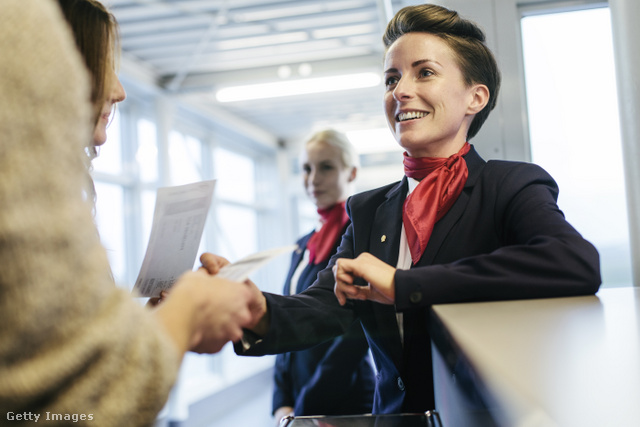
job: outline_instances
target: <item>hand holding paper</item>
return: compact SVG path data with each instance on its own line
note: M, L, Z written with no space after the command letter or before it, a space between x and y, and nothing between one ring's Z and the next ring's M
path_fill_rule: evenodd
M216 181L204 181L181 186L161 188L158 191L151 233L147 249L140 272L133 290L143 297L159 297L161 292L169 290L180 276L193 268L205 223L210 207ZM220 277L239 282L245 281L249 275L280 255L293 251L297 247L293 245L263 251L246 257L232 264L216 267L216 273Z
M205 223L210 207L216 181L204 181L186 185L158 189L153 222L149 242L139 275L133 290L143 297L158 297L161 291L169 289L175 282L179 276L193 268Z
M297 248L296 244L262 251L245 257L236 262L225 265L219 269L218 276L227 279L242 282L246 280L250 274L256 271L280 255L291 252Z

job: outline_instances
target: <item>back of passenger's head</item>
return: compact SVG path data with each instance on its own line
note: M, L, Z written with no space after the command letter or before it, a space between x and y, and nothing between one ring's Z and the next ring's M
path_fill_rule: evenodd
M91 100L94 107L94 120L97 122L100 111L106 98L107 79L110 74L106 71L114 66L116 47L119 41L117 23L114 16L100 3L94 0L57 0L73 33L76 44L90 73L92 82L91 95Z
M480 84L486 85L490 93L489 101L483 110L476 114L470 126L467 137L469 139L476 135L487 118L491 110L495 107L500 86L501 76L494 56L485 43L485 33L473 22L463 18L456 12L440 6L428 4L409 6L402 9L396 14L388 24L382 39L386 50L404 34L415 32L429 33L441 38L454 52L467 85Z
M305 147L313 143L320 142L324 142L340 150L342 161L344 168L358 168L360 164L358 154L355 148L344 133L331 129L324 129L313 134L306 142Z

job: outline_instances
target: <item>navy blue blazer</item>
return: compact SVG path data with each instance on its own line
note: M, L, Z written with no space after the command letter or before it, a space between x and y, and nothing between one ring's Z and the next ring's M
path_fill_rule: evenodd
M397 265L402 221L402 208L408 186L406 180L354 196L346 204L352 221L327 269L320 273L315 284L300 295L286 297L266 293L270 326L268 333L248 348L236 347L237 353L251 355L270 354L304 348L340 334L355 321L362 322L378 370L373 413L423 412L434 408L433 378L429 330L429 307L433 304L480 301L589 295L596 293L601 283L598 252L566 220L556 204L558 189L556 183L542 168L530 163L502 161L484 161L473 148L465 157L470 174L461 194L447 214L437 222L421 260L409 270L397 270L395 274L396 305L384 305L368 301L353 301L341 307L333 293L334 279L331 267L338 257L354 258L366 251L393 266ZM396 320L396 311L403 311L405 340L402 346Z
M369 348L361 326L356 321L343 336L325 342L308 349L280 354L276 358L274 373L274 388L272 404L272 412L283 406L292 406L296 416L321 415L345 415L370 413L372 409L375 384L374 373L368 353ZM307 244L313 233L313 231L297 241L298 249L292 253L290 268L283 290L284 295L290 294L292 276L302 260ZM302 292L314 283L318 273L327 267L328 261L317 264L308 264L303 270L296 285L296 293ZM337 241L331 255L335 254L338 245Z

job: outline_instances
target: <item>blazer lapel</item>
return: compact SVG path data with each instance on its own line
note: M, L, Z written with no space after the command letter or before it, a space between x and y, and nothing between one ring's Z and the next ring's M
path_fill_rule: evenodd
M283 295L289 295L290 293L291 280L298 266L302 260L305 249L309 239L313 233L309 233L309 234L299 239L297 243L298 247L293 251L291 259L290 268L286 278L285 283L283 290ZM299 283L295 286L297 287L296 292L298 294L301 290L298 288L302 285Z
M394 187L387 193L385 202L380 205L375 212L371 230L369 252L376 257L393 266L397 266L402 222L402 209L407 190L407 182L405 177L399 184ZM400 367L402 363L402 346L396 319L396 312L393 305L388 305L373 303L372 306L379 333L396 366Z
M310 233L299 240L298 246L294 251L292 257L292 265L294 272L297 267L301 261L308 242L310 238L313 233Z
M397 263L402 223L402 209L407 189L407 182L405 177L400 183L392 188L386 195L386 200L377 208L372 225L369 247L369 252L394 267Z

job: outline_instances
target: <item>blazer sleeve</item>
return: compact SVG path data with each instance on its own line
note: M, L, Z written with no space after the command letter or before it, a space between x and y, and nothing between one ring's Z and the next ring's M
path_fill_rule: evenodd
M541 168L533 164L510 162L489 162L482 177L473 190L465 212L448 236L432 265L417 266L409 270L397 270L395 275L396 291L396 306L399 311L439 303L492 300L554 297L595 294L601 282L598 251L566 221L556 202L558 191L555 181Z
M341 335L359 318L354 307L358 304L351 301L341 307L333 291L335 282L332 269L336 259L342 257L352 257L353 226L349 225L336 254L330 260L327 268L320 272L314 284L301 293L296 295L286 296L263 292L267 302L267 314L270 324L269 330L264 337L258 336L251 331L246 330L242 341L234 343L234 350L238 355L253 356L259 356L267 354L275 354L306 349Z

